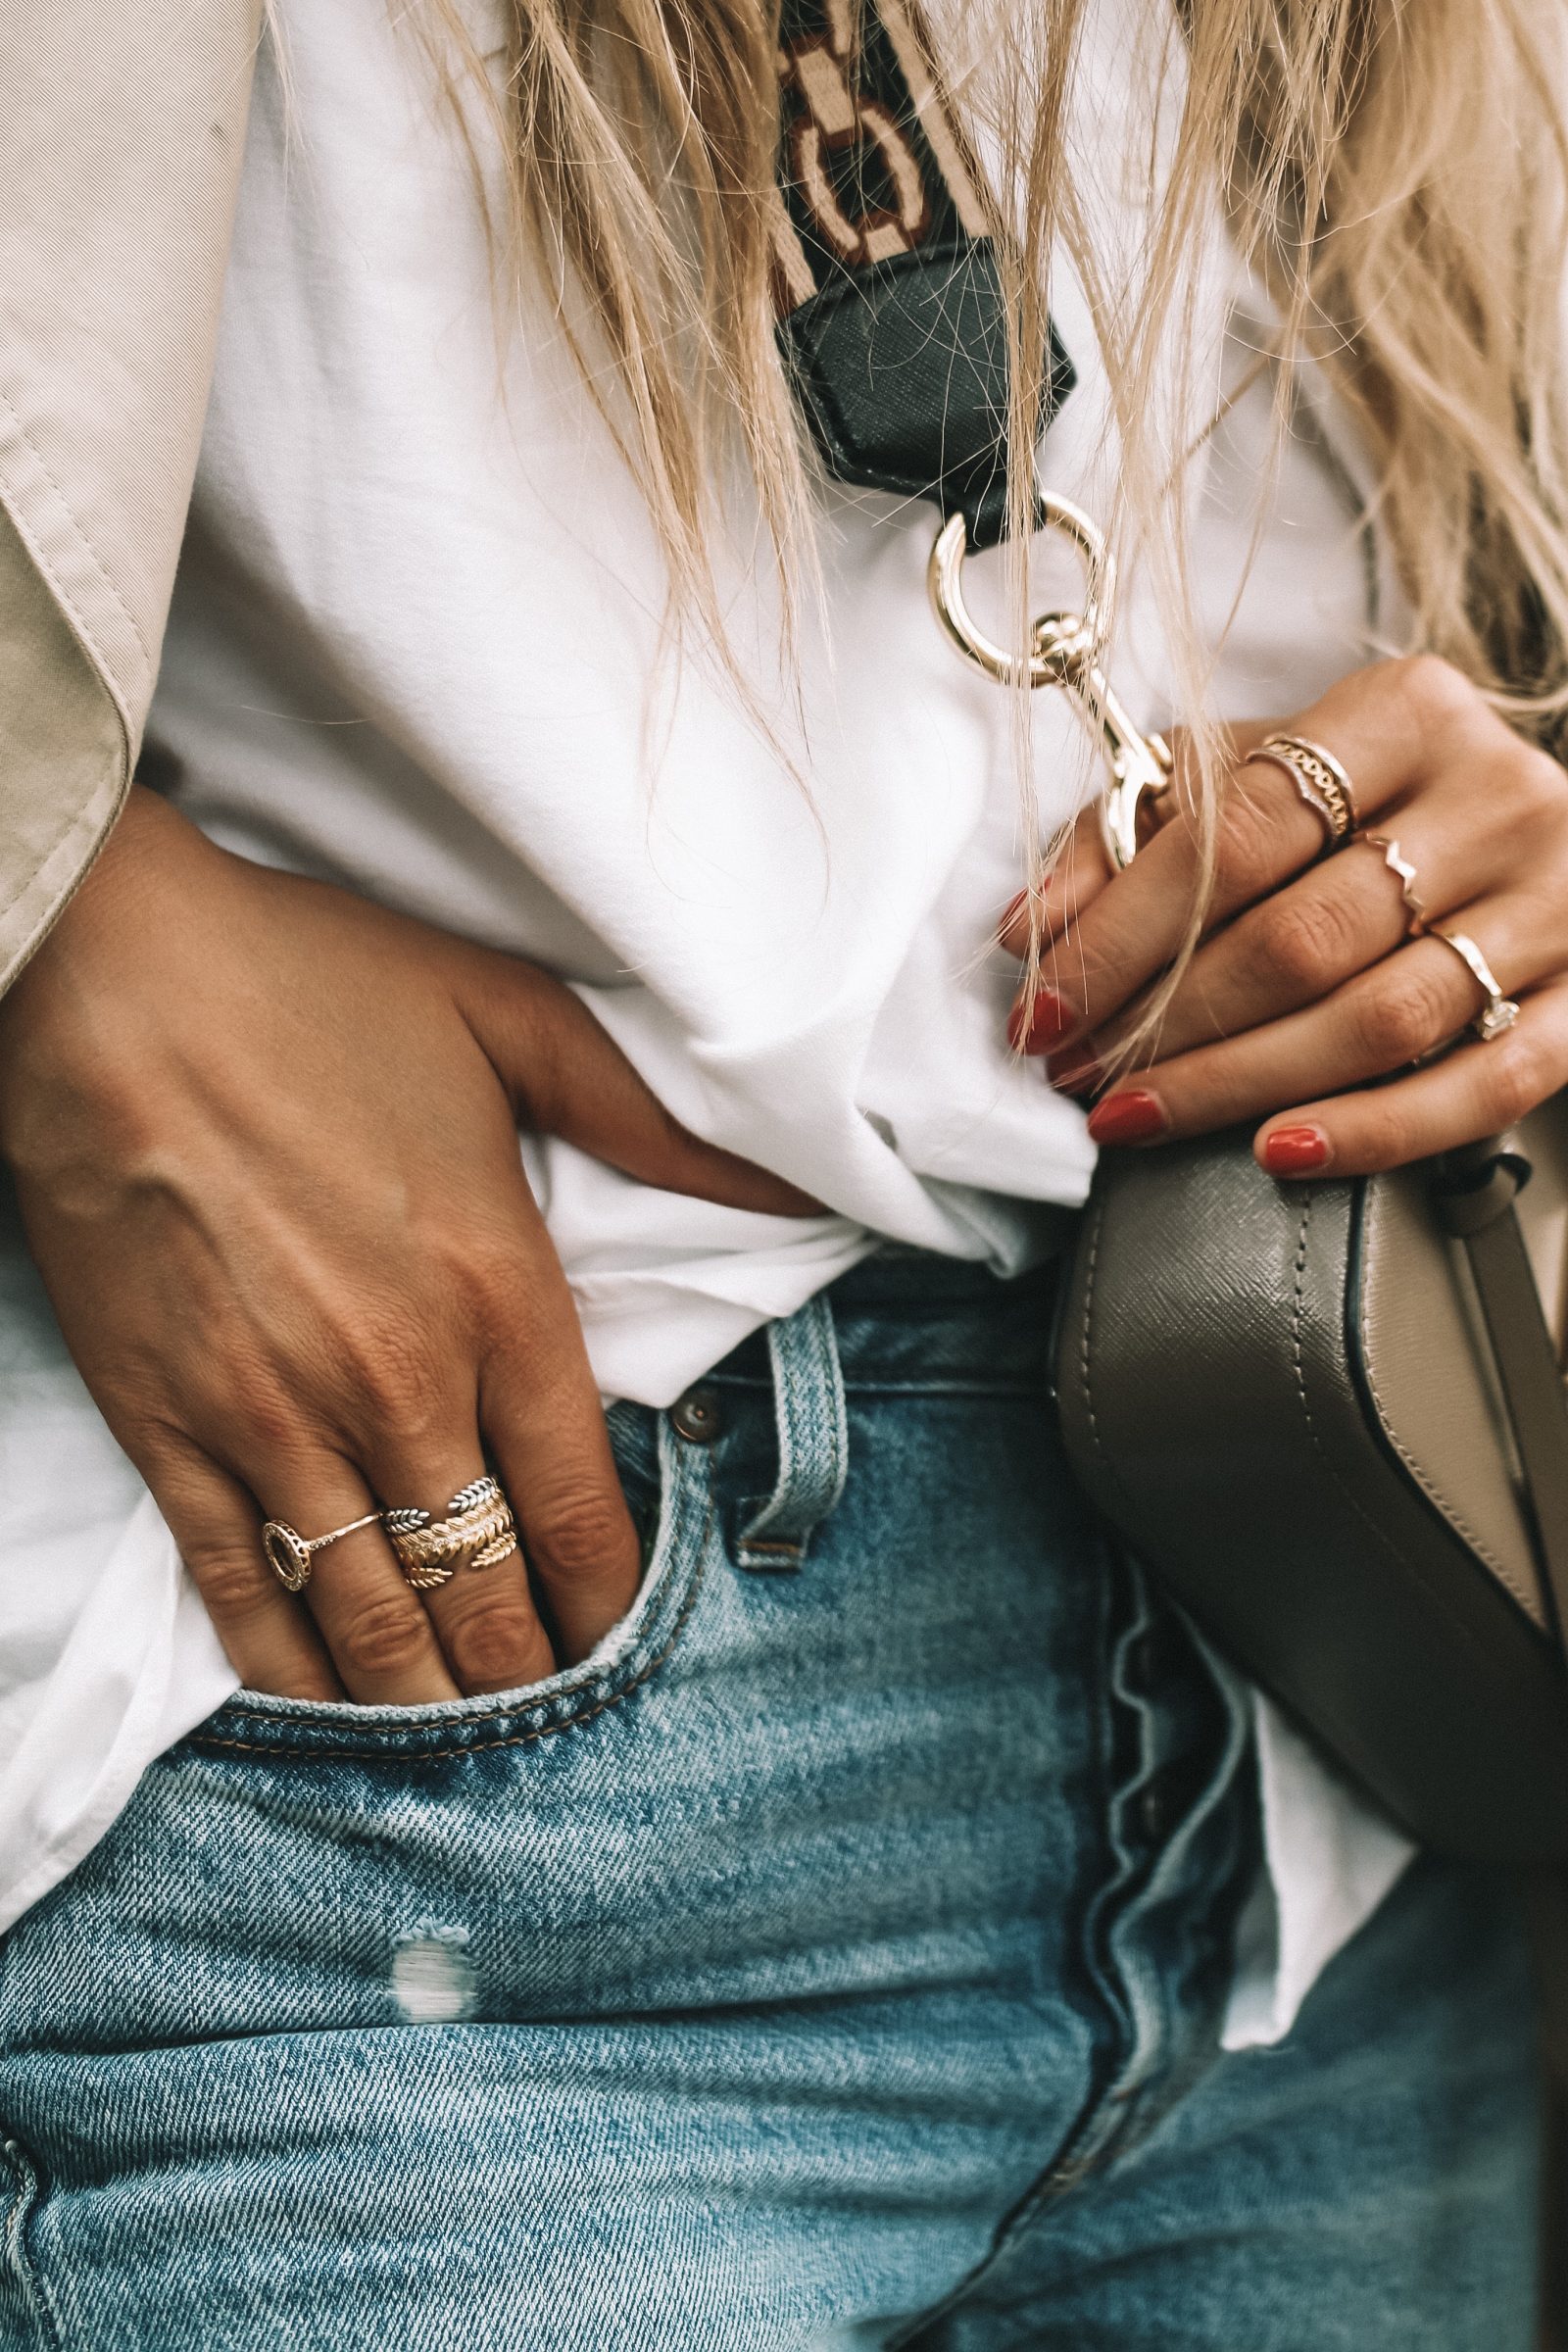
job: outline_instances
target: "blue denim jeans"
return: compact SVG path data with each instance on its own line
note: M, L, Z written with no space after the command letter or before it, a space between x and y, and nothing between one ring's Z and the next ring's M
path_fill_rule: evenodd
M1233 1921L1257 1846L1246 1720L1181 1628L1109 1551L1067 1479L1051 1431L1045 1362L1050 1274L1003 1286L969 1267L886 1255L741 1349L666 1416L615 1408L622 1475L649 1533L650 1570L636 1612L608 1652L529 1691L413 1710L300 1704L242 1694L156 1765L101 1847L0 1944L0 2123L6 2134L0 2344L35 2352L714 2352L906 2345L950 2352L1028 2345L1069 2352L1526 2352L1537 2146L1530 2008L1516 1904L1498 1883L1422 1864L1329 1971L1282 2048L1225 2057L1215 2042Z

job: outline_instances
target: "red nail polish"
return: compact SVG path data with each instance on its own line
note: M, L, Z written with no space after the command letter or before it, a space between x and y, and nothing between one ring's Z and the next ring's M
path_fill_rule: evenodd
M1167 1115L1158 1101L1152 1094L1136 1089L1113 1094L1099 1104L1089 1117L1089 1133L1098 1144L1116 1145L1148 1142L1166 1131L1168 1124Z
M1281 1177L1290 1177L1317 1170L1325 1165L1329 1157L1329 1143L1321 1131L1308 1125L1276 1130L1265 1141L1262 1163L1270 1174Z
M1102 1082L1103 1074L1101 1062L1095 1054L1082 1046L1065 1049L1047 1057L1047 1076L1057 1091L1076 1096L1095 1093Z
M1035 1056L1047 1054L1070 1030L1078 1025L1080 1016L1066 1002L1048 989L1042 989L1037 996L1026 1025L1022 1003L1015 1004L1008 1020L1008 1040L1014 1049Z

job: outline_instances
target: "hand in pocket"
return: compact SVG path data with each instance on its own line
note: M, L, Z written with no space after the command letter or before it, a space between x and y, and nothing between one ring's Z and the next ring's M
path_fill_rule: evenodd
M72 1352L107 1422L157 1496L242 1680L281 1695L412 1705L536 1681L586 1654L631 1603L640 1561L572 1301L518 1159L516 1125L560 1136L648 1184L768 1213L811 1213L817 1205L776 1178L699 1141L671 1118L572 993L529 963L466 944L333 888L263 868L219 850L151 794L138 790L97 866L0 1008L0 1149L12 1165L27 1236ZM491 1466L514 1505L524 1551L414 1590L374 1513L398 1505L440 1514ZM306 1540L369 1520L312 1556L297 1598L263 1558L262 1520L285 1521Z

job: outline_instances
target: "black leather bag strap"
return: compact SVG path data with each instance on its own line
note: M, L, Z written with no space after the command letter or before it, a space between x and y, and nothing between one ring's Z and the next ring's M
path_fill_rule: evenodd
M935 502L943 515L963 513L970 548L988 548L1005 534L1009 364L992 212L978 169L943 100L914 0L784 0L781 24L782 137L774 250L779 337L801 406L826 468L838 481ZM1052 325L1038 426L1042 434L1074 382L1072 367Z
M1529 1158L1493 1142L1450 1156L1436 1175L1435 1200L1442 1223L1465 1246L1527 1491L1547 1619L1568 1652L1568 1397L1514 1203L1531 1172Z

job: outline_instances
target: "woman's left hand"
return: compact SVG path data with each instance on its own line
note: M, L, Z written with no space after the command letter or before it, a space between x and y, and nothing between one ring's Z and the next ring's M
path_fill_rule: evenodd
M1274 726L1233 729L1237 760L1223 785L1214 889L1204 938L1160 1021L1156 1056L1107 1081L1104 1073L1179 950L1201 874L1195 825L1175 813L1123 873L1111 877L1091 809L1043 893L1043 983L1023 1044L1066 1092L1099 1096L1090 1131L1102 1144L1150 1144L1259 1119L1255 1156L1273 1175L1360 1174L1398 1165L1504 1129L1568 1082L1568 771L1512 733L1458 672L1435 658L1412 658L1355 672L1284 726L1331 751L1351 777L1360 828L1398 845L1432 930L1414 938L1400 881L1379 847L1358 838L1323 858L1324 824L1273 760L1239 764ZM1438 929L1473 940L1519 1017L1489 1043L1465 1034L1488 1001L1481 983ZM1003 922L1003 943L1020 956L1028 947L1028 911L1016 906Z

